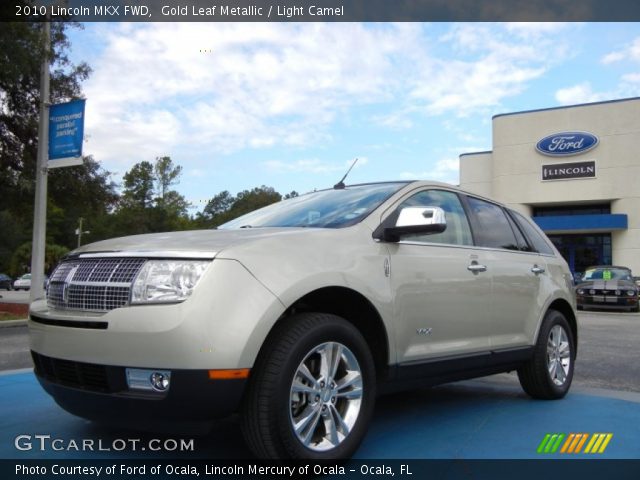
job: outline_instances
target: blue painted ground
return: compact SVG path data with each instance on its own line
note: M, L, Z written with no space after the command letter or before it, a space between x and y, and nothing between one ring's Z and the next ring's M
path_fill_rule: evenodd
M379 399L373 423L356 457L364 459L510 459L542 458L535 451L546 433L613 433L613 438L603 455L544 455L545 458L595 458L640 459L640 395L630 395L631 401L577 392L569 394L563 401L535 401L522 394L515 379L513 384L473 381L389 396ZM141 439L142 446L150 439L181 438L174 434L151 434L99 426L73 416L60 409L41 388L31 372L0 375L0 459L50 459L173 458L205 458L234 459L251 457L242 441L237 417L216 422L208 435L194 437L195 451L181 454L177 452L123 451L40 451L36 442L31 451L19 451L14 444L16 436L42 434L66 440L92 439L108 446L116 439Z

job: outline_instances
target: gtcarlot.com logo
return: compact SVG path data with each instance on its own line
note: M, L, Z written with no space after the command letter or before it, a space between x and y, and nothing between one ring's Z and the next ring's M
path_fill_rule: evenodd
M588 454L600 454L604 453L613 436L613 433L572 433L568 434L560 433L547 433L537 448L537 453L542 454L552 454L556 453L565 454L577 454L581 453Z

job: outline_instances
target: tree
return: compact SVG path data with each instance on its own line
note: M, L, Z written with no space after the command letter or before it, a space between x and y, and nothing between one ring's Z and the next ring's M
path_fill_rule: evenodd
M157 157L154 168L155 176L155 181L157 185L157 190L159 194L159 203L164 204L169 188L173 185L177 184L182 171L182 167L178 165L174 166L172 160L168 155L163 157Z
M234 197L226 190L219 193L210 200L202 212L197 215L195 221L196 225L202 228L209 228L218 226L244 214L282 200L282 196L272 188L273 187L262 186L240 192Z
M31 263L32 243L30 242L25 242L16 249L12 255L9 270L11 276L19 276L29 271ZM56 266L63 257L69 252L69 248L54 244L47 243L45 253L45 273L50 274L52 269Z
M42 60L47 57L51 66L50 103L60 103L82 97L81 83L90 75L90 67L84 62L75 65L68 59L69 43L66 33L68 28L81 27L79 23L51 22L51 51L44 50L42 22L3 23L0 29L0 191L3 195L0 210L0 270L9 269L11 257L18 247L31 239L38 136L40 73ZM99 212L106 212L114 204L115 190L109 173L102 170L97 163L90 160L83 166L55 169L49 172L48 218L47 231L48 243L73 246L73 226L79 216L96 219ZM0 9L16 8L4 2ZM19 0L20 5L28 3Z
M155 192L154 187L155 178L154 173L154 167L150 162L144 161L134 165L123 177L124 187L123 194L121 200L121 207L145 209L152 206Z
M213 197L207 204L203 210L202 214L205 218L212 219L216 215L223 213L230 209L235 199L228 190L224 190Z
M193 226L187 214L190 204L182 195L171 187L179 183L182 167L174 164L169 156L157 157L154 164L147 161L136 163L124 176L124 189L115 220L115 229L119 235L189 229Z
M0 33L0 102L0 188L15 187L23 178L23 174L29 179L33 178L37 149L37 132L39 109L39 93L40 67L43 58L48 57L51 65L50 98L51 103L58 103L81 97L81 82L87 78L91 70L85 62L75 65L70 62L67 51L70 45L65 30L70 26L79 27L79 24L67 22L51 22L51 51L45 52L42 34L42 22L21 22L19 23L3 23Z

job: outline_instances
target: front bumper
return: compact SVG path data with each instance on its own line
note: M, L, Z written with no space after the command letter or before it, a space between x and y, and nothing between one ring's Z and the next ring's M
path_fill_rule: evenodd
M638 308L638 297L621 296L587 295L577 295L576 300L577 306L586 309L620 310L630 310Z
M166 393L133 391L127 387L125 367L82 363L53 358L32 352L37 380L63 409L75 415L92 420L147 428L165 422L177 422L204 421L229 415L237 410L240 405L247 379L210 380L207 370L172 370L170 387Z

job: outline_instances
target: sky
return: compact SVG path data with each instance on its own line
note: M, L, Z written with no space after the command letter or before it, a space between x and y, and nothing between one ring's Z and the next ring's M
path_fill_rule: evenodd
M82 86L87 99L84 153L92 156L118 180L137 162L167 155L184 168L177 190L193 204L192 213L199 212L213 195L226 189L233 193L265 184L284 194L293 190L301 193L334 186L356 157L359 161L346 183L407 179L428 179L458 184L459 154L491 149L491 117L497 114L640 96L640 23L371 23L87 23L82 30L69 29L72 60L88 62L94 71Z

